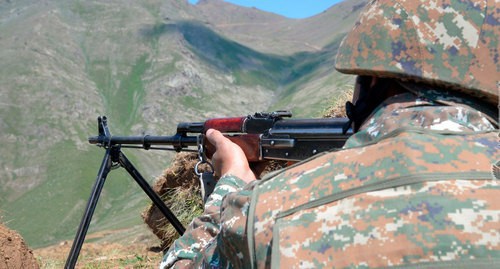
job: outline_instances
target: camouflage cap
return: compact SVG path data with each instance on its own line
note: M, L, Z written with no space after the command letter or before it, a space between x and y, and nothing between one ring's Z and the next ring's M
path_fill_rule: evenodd
M450 87L484 99L491 103L498 103L500 71L499 58L500 15L499 0L391 0L372 0L367 6L353 29L344 39L338 51L336 62L336 69L344 73L398 78Z

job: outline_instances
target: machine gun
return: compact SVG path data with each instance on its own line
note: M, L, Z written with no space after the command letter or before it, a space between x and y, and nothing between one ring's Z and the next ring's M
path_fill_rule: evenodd
M198 165L207 163L211 166L206 157L206 142L203 135L210 128L218 130L235 143L241 147L250 163L262 162L268 160L283 160L295 162L300 161L325 151L341 148L352 133L351 129L346 127L351 122L346 118L289 119L293 115L287 111L278 111L270 113L258 113L242 117L208 119L204 122L186 122L178 124L176 134L172 136L154 136L150 135L136 136L112 136L109 130L106 117L98 117L98 135L88 138L89 142L105 149L106 151L82 219L66 263L65 268L74 268L106 178L112 167L121 166L129 173L180 235L186 230L177 218L154 191L140 173L127 158L121 150L123 148L137 148L149 150L196 151L199 156L199 161L195 168L196 174L203 178L203 174L198 172ZM204 198L207 198L214 186L208 186L211 182L202 180L202 190Z

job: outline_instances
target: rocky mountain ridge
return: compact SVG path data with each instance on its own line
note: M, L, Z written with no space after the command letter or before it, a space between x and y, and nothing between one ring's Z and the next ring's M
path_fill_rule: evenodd
M57 0L49 1L22 0L0 2L0 57L3 63L0 69L0 156L0 209L7 225L19 231L31 246L36 247L73 237L104 152L88 144L87 137L97 134L96 117L107 114L112 134L123 135L151 134L164 135L173 134L179 121L199 121L210 117L242 115L276 109L290 109L299 117L318 116L332 98L346 87L353 78L333 72L333 63L336 49L344 34L352 25L364 0L345 1L314 17L300 20L289 19L254 9L240 7L218 0L210 0L191 5L186 0L106 1ZM124 172L117 170L108 179L90 230L123 228L140 223L139 211L148 203L145 196ZM131 151L129 156L150 181L167 166L172 155L166 153Z

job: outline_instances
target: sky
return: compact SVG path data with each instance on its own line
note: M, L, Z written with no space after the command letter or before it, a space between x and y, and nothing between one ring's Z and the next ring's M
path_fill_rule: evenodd
M227 2L247 7L255 7L261 10L271 12L290 18L307 18L322 12L337 3L343 0L224 0ZM190 3L194 4L198 2L198 0L189 0Z

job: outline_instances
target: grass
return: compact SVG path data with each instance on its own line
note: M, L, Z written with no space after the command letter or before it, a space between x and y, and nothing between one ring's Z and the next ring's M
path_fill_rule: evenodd
M177 217L181 223L183 223L185 227L196 217L202 214L203 210L200 193L197 188L184 188L178 187L168 191L162 196L162 200L167 204ZM165 234L164 245L170 245L178 236L178 234L172 225L163 225L163 228L160 228L161 232ZM183 203L179 203L178 201L183 201Z
M280 87L287 89L274 106L280 109L289 104L297 104L296 115L309 115L320 108L302 104L310 97L294 96L303 90L307 83L316 79L315 70L324 63L321 57L314 57L301 63L299 58L282 57L258 52L221 36L202 25L188 25L181 28L185 41L177 32L166 38L172 29L162 24L156 2L141 4L153 17L137 20L146 13L132 3L126 6L112 2L100 3L78 1L49 7L61 7L61 26L53 27L40 17L36 23L32 20L17 20L19 32L15 34L19 42L10 44L4 51L14 56L5 58L6 68L0 69L0 76L5 82L4 88L8 90L2 97L5 104L21 104L34 95L31 107L1 107L2 117L0 127L9 140L3 140L2 159L0 163L8 175L2 182L5 191L0 192L0 201L6 222L20 231L32 247L44 246L73 238L80 220L104 152L89 145L80 150L71 137L77 134L84 143L87 135L95 135L95 116L104 112L110 118L112 134L120 134L133 129L164 130L172 123L146 125L141 113L147 98L159 107L155 117L183 119L205 113L252 112L255 108L255 101L252 90L257 87L265 88L267 98ZM107 180L91 226L91 231L121 228L141 223L140 211L149 200L123 169L112 172ZM223 77L229 74L235 77L235 83L216 88L208 84L194 85L195 96L173 98L149 94L165 85L163 78L182 71L182 64L193 66L202 78L211 77L209 83L227 83ZM142 172L150 172L161 165L160 158L143 157L135 152L127 155ZM42 33L48 33L49 29L69 29L64 36L52 31L49 35L23 34L23 23L41 24ZM223 98L242 97L241 93L226 89L235 85L239 88L249 89L239 107L234 108L217 101ZM42 46L34 46L34 42L49 46L65 45L64 47L46 48L56 56L51 58L39 56L33 49L43 52ZM41 183L23 194L28 187L10 189L11 184L30 184L34 182ZM41 167L39 172L27 172L26 176L17 176L18 171L32 166ZM140 35L140 29L152 25L153 29L151 38ZM91 96L82 106L67 105L77 103L70 98L81 98ZM92 114L91 127L81 118L69 116ZM168 51L168 62L154 64L153 59L166 59L160 52ZM142 263L136 256L124 258L123 263ZM42 125L50 133L42 138L36 130ZM296 67L290 81L285 81L290 66ZM37 13L35 8L21 12L21 17ZM68 108L51 107L54 103L64 103ZM59 12L52 12L49 18L58 17ZM8 31L3 41L10 41ZM62 10L65 5L71 6L69 10ZM19 45L23 50L12 50ZM37 76L47 74L42 80ZM65 95L71 91L80 93ZM222 89L219 93L213 89ZM51 92L44 95L40 92Z
M261 53L253 50L238 43L225 38L217 34L210 29L198 23L190 22L184 22L179 24L179 28L182 32L183 36L190 45L194 53L195 53L208 64L224 72L231 72L236 78L236 84L243 85L260 85L266 87L276 88L283 78L283 70L288 68L290 64L288 58L284 57Z
M110 118L112 118L123 127L128 129L132 123L137 121L139 107L142 102L145 95L144 88L143 77L146 71L151 65L148 54L143 54L135 60L135 62L130 64L130 72L117 76L112 75L112 64L109 59L90 61L87 66L87 71L99 90L103 95L104 102L106 103L107 113Z
M326 109L325 108L322 112L322 116L325 117L347 117L346 111L345 108L345 103L352 100L353 93L354 91L353 86L346 86L344 91L343 91L338 95L330 98L329 100L329 104Z
M162 254L151 250L149 245L142 243L130 245L126 245L115 243L85 243L83 246L77 261L76 268L82 269L107 268L157 268L161 262ZM64 244L33 250L41 269L55 269L62 268L65 264L71 245L67 242Z
M71 141L63 141L58 144L50 151L46 158L51 160L46 172L50 177L43 180L41 185L18 198L15 203L10 203L3 207L10 226L15 227L23 235L31 247L38 247L55 243L64 238L73 238L75 234L96 177L104 151L96 147L87 152L76 151ZM140 212L147 204L147 197L123 168L111 172L107 179L90 227L90 231L101 229L117 229L141 223ZM33 220L41 220L45 220L33 225ZM55 217L49 218L45 217L48 215ZM75 164L86 164L76 166ZM127 156L133 161L131 156Z

